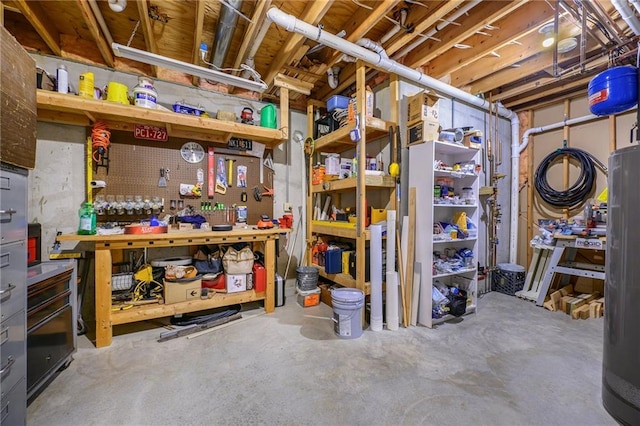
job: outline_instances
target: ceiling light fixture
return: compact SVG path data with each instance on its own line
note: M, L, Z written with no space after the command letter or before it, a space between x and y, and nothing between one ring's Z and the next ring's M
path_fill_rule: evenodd
M126 7L127 5L127 1L125 0L108 0L109 8L110 6L111 10L118 13L123 11Z
M152 65L154 65L178 71L191 75L211 80L228 85L258 92L264 92L268 87L266 83L251 80L192 64L180 61L152 53L116 43L112 43L112 48L115 55L121 57Z
M554 30L554 23L550 22L540 27L538 31L539 33L544 35L544 38L542 42L542 46L546 48L551 46L555 43Z

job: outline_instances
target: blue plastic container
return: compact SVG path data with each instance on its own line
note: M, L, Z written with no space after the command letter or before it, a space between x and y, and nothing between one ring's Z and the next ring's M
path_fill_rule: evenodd
M349 101L348 97L337 95L335 95L328 99L327 104L327 110L330 112L336 109L337 108L343 109L347 109Z
M602 72L594 77L590 82L588 86L588 97L590 110L593 114L601 116L615 114L634 107L638 101L638 71L636 67L630 66L617 66Z

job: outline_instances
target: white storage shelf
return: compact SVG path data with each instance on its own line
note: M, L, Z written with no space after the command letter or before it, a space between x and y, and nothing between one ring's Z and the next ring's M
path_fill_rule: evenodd
M446 315L441 318L432 318L432 290L434 281L437 280L447 285L458 285L467 292L468 300L466 314L475 313L477 309L477 271L475 267L444 274L433 274L433 251L443 251L448 246L458 249L467 247L474 252L473 265L477 265L478 239L473 238L450 240L433 240L434 222L441 221L452 222L454 214L462 211L478 228L479 224L479 180L476 174L462 174L450 171L425 168L425 164L434 165L437 160L449 166L459 163L474 161L477 165L480 161L480 151L468 148L458 144L435 141L411 146L409 159L409 187L416 187L416 211L420 212L416 219L416 245L415 262L422 264L422 274L419 303L418 323L430 327L453 318L453 315ZM451 179L455 195L460 195L465 187L473 188L474 200L471 204L436 204L434 197L434 185L443 178Z

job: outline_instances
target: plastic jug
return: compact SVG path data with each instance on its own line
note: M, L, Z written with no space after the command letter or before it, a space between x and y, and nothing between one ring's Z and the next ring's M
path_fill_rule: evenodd
M272 104L268 104L261 109L260 126L275 129L277 128L276 115L276 107Z
M79 211L79 221L78 234L83 235L93 235L97 233L97 222L96 213L92 203L83 203L83 204Z

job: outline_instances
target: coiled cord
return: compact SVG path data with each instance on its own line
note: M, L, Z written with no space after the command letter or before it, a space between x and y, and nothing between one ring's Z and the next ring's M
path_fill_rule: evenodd
M97 121L93 126L91 135L92 141L92 148L93 150L92 155L93 159L96 163L100 163L103 157L106 153L110 145L110 139L111 133L107 128L105 123L101 121Z
M586 200L592 190L594 184L596 179L596 165L607 175L607 168L603 163L588 152L575 148L562 148L553 152L543 159L536 170L534 178L534 184L536 189L543 200L552 206L573 209ZM564 191L558 191L552 188L549 183L546 176L549 166L558 158L567 155L577 160L581 166L581 171L580 175L571 187Z

